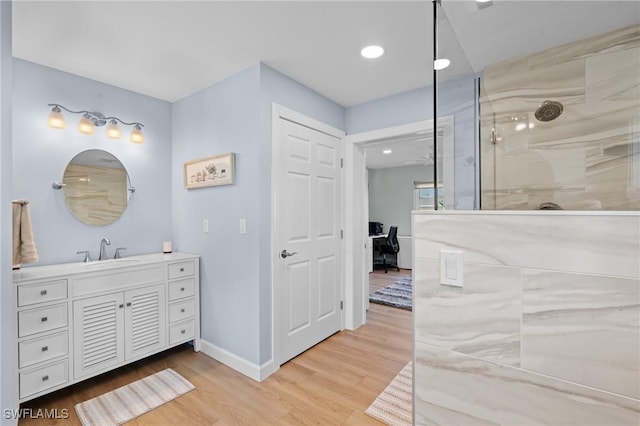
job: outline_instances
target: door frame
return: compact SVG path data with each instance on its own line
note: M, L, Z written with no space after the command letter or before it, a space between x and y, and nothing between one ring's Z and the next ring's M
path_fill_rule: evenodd
M345 160L344 169L346 175L344 195L346 201L344 226L345 232L344 244L347 249L345 254L344 269L347 275L345 279L345 328L353 330L366 323L366 309L368 297L368 273L365 259L368 234L365 230L367 224L364 217L368 217L368 206L363 206L365 188L358 184L359 180L358 175L364 172L356 165L358 152L362 150L367 144L378 140L404 136L416 133L433 134L434 119L429 119L396 126L389 127L347 135L344 140L344 156ZM443 142L442 150L443 166L443 180L450 188L454 189L454 116L438 117L438 127L442 130ZM446 191L445 204L453 206L453 191ZM357 205L362 205L363 212L358 212Z
M271 232L271 278L272 314L271 318L272 324L272 350L273 370L266 375L271 374L279 369L281 364L280 344L282 340L281 331L278 326L280 322L280 298L276 296L280 295L280 274L278 253L280 249L277 239L278 230L277 223L278 213L276 200L280 190L278 175L281 165L279 156L281 135L279 122L281 118L340 139L340 157L344 158L344 148L345 132L320 121L304 115L276 103L272 103L271 114ZM341 300L345 301L345 240L344 237L341 241L341 251L339 255L341 260L340 282ZM341 187L341 209L340 216L341 224L340 228L344 229L345 219L344 215L345 189L344 183L345 175L345 169L341 168L340 178L342 182ZM345 311L343 308L341 318L341 331L345 326Z

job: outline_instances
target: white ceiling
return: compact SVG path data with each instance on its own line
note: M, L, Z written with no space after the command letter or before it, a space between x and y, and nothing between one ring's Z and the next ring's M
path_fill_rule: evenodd
M16 57L172 102L190 95L258 62L263 62L343 106L347 107L431 84L432 1L283 1L50 1L13 0L13 52ZM640 1L543 1L495 0L491 7L479 9L474 1L442 0L448 20L440 21L440 50L452 59L452 65L442 76L448 78L481 70L487 65L640 22ZM381 44L386 50L385 56L376 60L366 60L358 54L366 44Z
M97 2L93 1L41 2L18 0L14 6L14 30L13 53L17 57L172 102L191 94L261 61L343 106L349 106L424 86L428 83L430 58L428 41L431 28L424 23L431 14L430 2L299 2L125 1ZM387 51L382 60L368 60L360 56L359 51L368 44L382 44Z
M365 155L367 168L374 169L395 167L418 166L433 165L433 155L432 151L433 135L429 134L412 133L412 134L405 135L388 139L384 139L368 143L362 148ZM392 153L385 153L388 149Z

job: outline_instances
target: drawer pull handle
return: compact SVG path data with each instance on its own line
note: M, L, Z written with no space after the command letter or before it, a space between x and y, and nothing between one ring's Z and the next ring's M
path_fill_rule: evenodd
M133 304L131 302L127 302L126 306L129 307Z
M44 352L48 351L48 346L43 346L41 349L42 352Z
M119 304L119 308L123 308L125 306L123 304Z
M41 296L43 296L47 295L47 290L45 289L46 290L41 290L41 293L40 291Z
M46 375L42 377L42 380L43 382L49 380L49 376L47 375Z
M183 287L182 286L180 291L185 291L185 288Z
M48 321L48 317L42 317L41 320L41 322L45 322Z
M184 328L182 331L181 329L181 334L185 334L186 332L186 331Z
M185 308L182 308L180 312L183 313L185 312Z
M182 267L181 269L180 267L180 272L184 272L184 267Z

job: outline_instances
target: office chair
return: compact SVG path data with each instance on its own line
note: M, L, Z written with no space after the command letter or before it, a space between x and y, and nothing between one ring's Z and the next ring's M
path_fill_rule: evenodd
M378 245L379 252L382 256L383 261L383 265L386 273L388 272L388 266L395 266L399 272L400 270L398 263L397 255L400 249L397 237L397 227L393 226L389 229L387 238L382 243ZM387 255L395 257L395 264L387 264Z

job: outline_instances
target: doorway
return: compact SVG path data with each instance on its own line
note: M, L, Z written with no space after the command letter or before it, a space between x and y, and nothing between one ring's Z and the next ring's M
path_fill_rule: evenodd
M409 183L409 187L394 188L393 184L388 185L387 193L375 194L381 197L379 204L394 204L395 197L402 190L404 199L400 213L387 212L383 230L388 230L391 225L398 226L398 235L403 241L400 251L403 257L398 259L401 268L412 269L412 260L411 211L420 207L414 204L416 193L426 182L433 181L433 163L437 162L440 169L439 181L444 189L442 196L445 205L453 205L454 174L453 169L454 150L453 137L453 117L443 117L438 119L438 131L443 145L438 147L436 159L433 154L433 120L428 120L356 134L348 135L345 140L346 198L345 246L353 250L352 256L347 255L345 269L347 273L346 283L352 282L353 288L347 287L347 294L352 293L354 297L353 323L349 324L349 315L346 319L346 328L355 328L365 323L370 294L369 275L371 268L372 243L369 237L369 221L383 221L369 216L369 204L376 201L369 199L370 176L379 172L368 173L368 168L382 170L396 168L405 168L403 180ZM390 173L381 172L382 179L389 179ZM410 167L416 176L411 178Z

